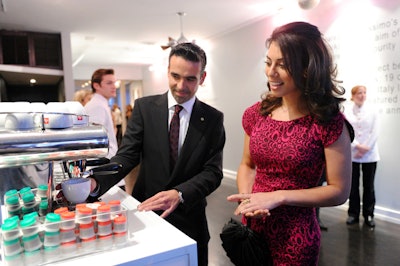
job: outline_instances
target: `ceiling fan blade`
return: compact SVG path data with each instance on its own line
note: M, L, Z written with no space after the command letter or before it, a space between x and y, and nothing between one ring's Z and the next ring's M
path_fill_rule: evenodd
M168 43L166 45L162 45L161 47L164 51L165 50L176 45L177 44L179 43L174 39L172 37L168 37Z

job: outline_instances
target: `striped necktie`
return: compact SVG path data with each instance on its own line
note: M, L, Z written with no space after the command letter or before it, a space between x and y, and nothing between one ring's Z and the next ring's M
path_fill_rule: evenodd
M175 105L175 111L171 120L170 125L169 137L170 145L170 169L172 173L172 171L175 165L176 161L178 157L179 134L180 123L179 114L183 107L179 105Z

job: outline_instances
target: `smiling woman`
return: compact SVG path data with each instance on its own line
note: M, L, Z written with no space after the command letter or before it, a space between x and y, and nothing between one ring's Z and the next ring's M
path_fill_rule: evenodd
M262 235L270 248L272 259L275 265L318 265L320 242L320 230L314 207L339 205L346 201L350 191L351 159L349 129L345 125L344 115L340 111L340 103L345 99L340 97L345 92L336 83L336 73L331 54L320 32L316 26L303 22L294 22L276 28L268 39L265 74L268 79L268 91L263 95L262 100L246 109L241 120L245 131L243 155L237 174L238 194L230 195L227 200L242 202L235 210L235 214L243 216L242 221L245 225L251 217L250 229ZM325 167L327 174L327 185L322 187L317 185Z

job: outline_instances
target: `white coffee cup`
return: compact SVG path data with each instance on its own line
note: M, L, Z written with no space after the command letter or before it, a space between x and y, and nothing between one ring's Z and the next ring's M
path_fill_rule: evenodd
M30 113L10 113L12 114L7 114L5 117L4 128L12 130L26 130L33 129L34 127L34 119L32 114Z
M72 178L67 180L66 180L61 183L62 191L64 196L69 202L74 204L81 203L85 202L89 195L90 194L91 182L89 178Z
M43 120L44 128L51 129L60 129L69 128L73 126L73 120L72 115L68 114L52 113L44 113L43 116Z
M13 129L11 130L28 129L34 128L30 124L28 116L32 117L31 113L30 102L25 102L20 101L18 102L0 102L0 128ZM9 120L6 127L6 119L9 114L15 115L13 114L17 114L19 115L9 117Z
M64 102L49 102L46 106L46 113L43 114L43 118L44 126L45 128L54 129L58 129L69 128L73 126L73 120L72 115L69 114L69 110L67 106Z
M0 128L4 128L5 120L6 116L11 112L12 112L12 108L13 104L12 102L0 102Z
M72 114L73 118L73 124L76 125L88 125L89 119L87 118L89 118L83 106L80 102L76 101L66 101L65 104L68 108L70 114Z

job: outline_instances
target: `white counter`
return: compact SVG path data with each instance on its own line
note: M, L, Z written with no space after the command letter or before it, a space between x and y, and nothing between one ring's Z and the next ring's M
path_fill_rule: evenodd
M157 265L184 266L188 265L193 266L197 266L197 253L196 242L190 238L160 217L152 212L137 212L136 207L140 203L128 195L118 187L114 187L102 197L103 202L117 199L121 200L121 204L130 211L128 215L129 227L129 238L127 243L107 251L101 251L90 254L68 259L54 263L58 265L115 265ZM16 265L13 263L6 263L2 261L0 265Z

